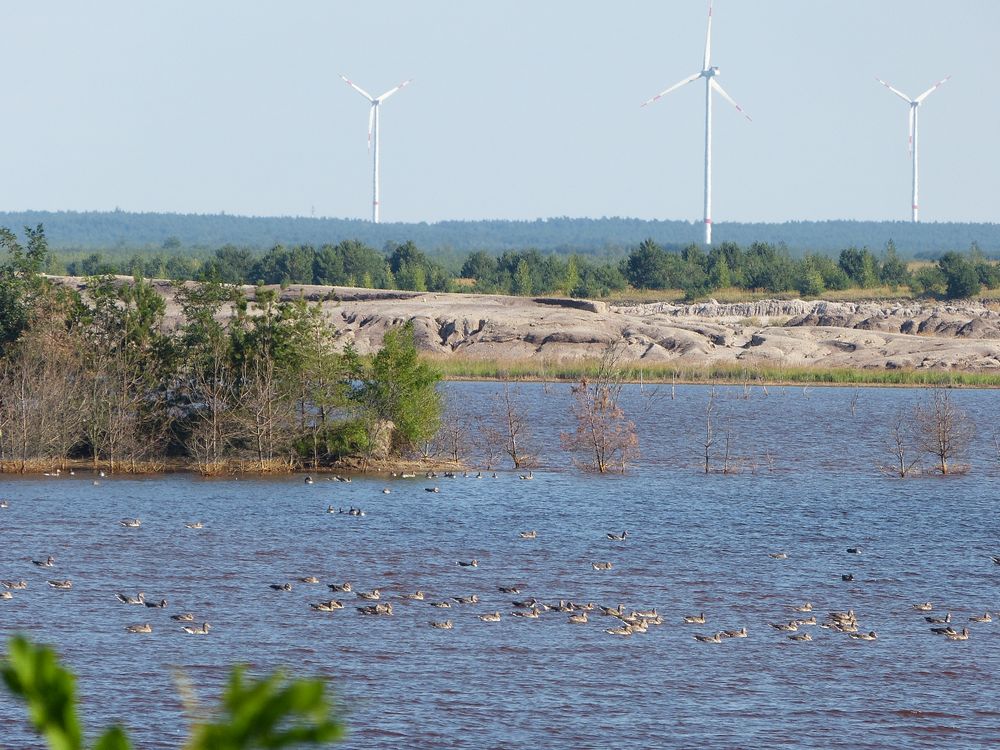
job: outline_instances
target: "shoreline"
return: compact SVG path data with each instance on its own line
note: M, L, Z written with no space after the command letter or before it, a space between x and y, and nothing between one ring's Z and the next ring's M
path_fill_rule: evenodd
M858 368L747 368L711 366L696 366L680 367L657 365L642 368L634 363L625 363L621 382L632 385L699 385L785 387L807 386L830 387L912 388L1000 389L1000 373L977 371L864 369ZM427 360L443 370L443 379L449 382L533 382L563 384L577 383L582 377L592 377L598 370L599 362L591 360L556 366L544 366L528 360L513 361L501 364L495 361L467 360L446 360L427 356Z

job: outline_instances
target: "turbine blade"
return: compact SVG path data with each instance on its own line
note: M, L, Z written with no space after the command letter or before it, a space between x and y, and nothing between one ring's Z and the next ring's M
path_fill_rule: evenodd
M380 103L384 101L398 91L406 86L412 82L412 78L400 83L400 84L379 96L376 101Z
M909 126L908 152L912 157L913 151L913 144L915 124L916 110L912 105L909 110L908 122Z
M370 152L372 145L372 139L375 116L377 103L373 102L371 108L370 106L370 111L368 127L368 148Z
M708 20L707 33L703 66L703 70L708 70L710 62L711 44L712 14L712 0L709 0L708 7Z
M688 77L656 95L642 104L643 107L647 106L658 100L664 96L683 86L696 80L701 77L701 71Z
M941 80L936 83L930 88L918 96L914 101L918 103L922 102L923 100L949 80L951 79L951 74L945 78Z
M374 98L363 89L342 74L341 73L341 78L350 86L370 101L374 101Z
M907 95L896 89L886 82L876 77L876 80L887 88L892 92L901 98L908 103L912 103L912 101Z
M717 82L714 78L710 78L710 86L737 109L748 121L752 121L752 119L743 109Z

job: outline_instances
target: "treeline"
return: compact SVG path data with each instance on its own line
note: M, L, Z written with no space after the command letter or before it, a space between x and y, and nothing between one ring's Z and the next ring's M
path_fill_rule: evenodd
M720 289L735 288L775 293L794 292L804 297L815 297L827 291L888 287L894 290L906 285L916 295L942 296L951 299L972 297L984 288L1000 287L1000 268L974 246L968 253L947 252L934 264L924 265L912 272L900 258L892 241L879 256L867 248L849 248L842 250L836 259L826 255L809 254L795 259L784 249L767 243L755 242L745 249L727 241L706 252L699 245L690 245L677 254L667 251L647 239L622 262L622 273L630 284L637 289L683 289L688 300L703 296Z
M290 247L276 246L264 254L228 244L203 260L177 255L136 255L116 263L97 253L69 263L62 269L51 263L47 271L61 271L73 276L122 275L238 284L265 285L309 284L440 292L461 291L523 295L558 293L584 297L601 297L628 286L617 262L600 263L582 256L543 254L536 250L506 252L497 257L481 251L470 254L454 268L447 268L409 241L388 246L384 253L355 240L315 248L307 245Z
M695 243L673 251L647 238L620 260L599 261L582 255L545 254L537 250L508 251L497 256L478 250L446 266L409 241L388 245L383 253L355 239L316 248L310 245L276 246L264 253L228 245L201 259L182 255L136 254L115 264L96 253L65 265L65 272L79 277L111 274L251 285L315 284L439 292L460 291L522 295L563 294L578 297L604 297L627 290L682 290L689 301L728 289L777 294L794 293L807 298L850 289L907 288L916 296L962 298L976 295L984 288L1000 288L1000 269L975 244L967 253L947 252L935 263L925 263L912 272L891 241L878 254L865 247L843 248L837 257L810 253L797 257L781 246L757 241L745 247L726 241L707 250Z
M333 332L318 307L302 301L280 302L274 292L260 288L252 305L238 287L218 282L178 287L176 296L183 322L172 332L162 329L165 302L148 282L118 283L113 277L92 277L84 294L52 282L41 274L49 253L44 233L40 227L28 231L23 246L10 230L0 229L0 245L7 253L0 267L0 466L2 470L29 471L71 459L86 459L111 470L159 468L170 459L210 474L240 466L260 472L329 464L347 456L367 461L407 453L437 434L441 411L437 371L418 359L411 326L388 332L380 350L365 358L349 347L341 353L333 346Z
M215 214L132 213L118 210L105 212L0 212L0 226L46 225L53 247L62 252L112 252L117 256L182 247L187 255L194 251L211 251L228 243L261 251L276 245L335 245L350 238L378 248L409 239L436 257L481 250L494 254L528 247L554 253L620 258L647 237L667 248L676 249L699 241L704 226L699 222L644 220L624 217L588 218L557 217L527 221L500 220L378 224L354 219L295 217L251 217ZM850 246L882 247L892 238L906 258L936 259L945 252L977 243L989 256L1000 254L1000 224L948 222L934 223L847 221L840 220L773 223L715 223L716 239L747 246L758 240L784 246L796 257L807 252L830 254Z

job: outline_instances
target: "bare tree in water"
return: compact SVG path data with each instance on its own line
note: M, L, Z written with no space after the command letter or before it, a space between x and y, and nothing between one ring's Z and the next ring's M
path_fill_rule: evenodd
M469 455L472 441L469 415L459 408L454 401L450 401L446 406L441 419L441 426L430 442L429 456L444 456L449 461L457 465L462 464Z
M716 440L714 423L713 419L717 405L716 406L717 393L714 385L710 390L708 399L705 410L705 430L703 438L701 442L703 465L703 470L707 475L711 470L711 453Z
M623 375L619 363L621 352L619 348L613 345L605 350L594 378L589 381L585 376L573 389L574 398L572 412L576 422L576 430L571 433L562 433L561 438L564 447L571 452L587 458L577 462L582 466L603 473L614 470L624 473L629 462L634 458L638 448L638 439L634 423L627 418L620 404L620 398L623 385Z
M975 435L975 426L970 416L952 401L949 391L940 388L932 389L930 398L917 406L914 416L918 445L926 453L934 457L937 471L944 475L958 471L967 471L968 467L956 464L956 461L965 456Z
M915 447L915 438L911 424L903 410L898 410L890 421L888 429L888 451L891 458L891 463L884 464L880 467L885 473L904 478L919 471L920 456Z
M472 442L480 459L487 470L492 470L496 468L505 454L505 442L503 433L489 416L479 415L475 420L476 428L472 438Z
M530 422L519 389L512 387L509 377L504 376L501 381L501 391L496 395L493 406L493 416L502 440L503 451L511 460L515 469L535 465L537 455L531 446Z

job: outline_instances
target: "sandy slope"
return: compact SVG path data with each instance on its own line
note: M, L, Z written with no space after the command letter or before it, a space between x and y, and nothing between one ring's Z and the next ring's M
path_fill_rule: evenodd
M1000 370L1000 313L979 304L845 303L764 300L760 302L725 305L710 303L684 306L665 303L613 307L601 302L488 295L420 293L335 287L292 285L280 292L284 299L300 297L320 302L340 341L352 340L361 353L379 345L387 329L412 319L422 350L445 356L458 355L470 358L541 358L550 363L597 357L609 341L624 341L632 358L652 362L675 362L694 365L726 363L869 368L952 368L966 370ZM180 316L169 282L155 282L168 301L167 326L177 325ZM62 282L83 288L83 279L61 278ZM244 288L252 299L253 287Z

